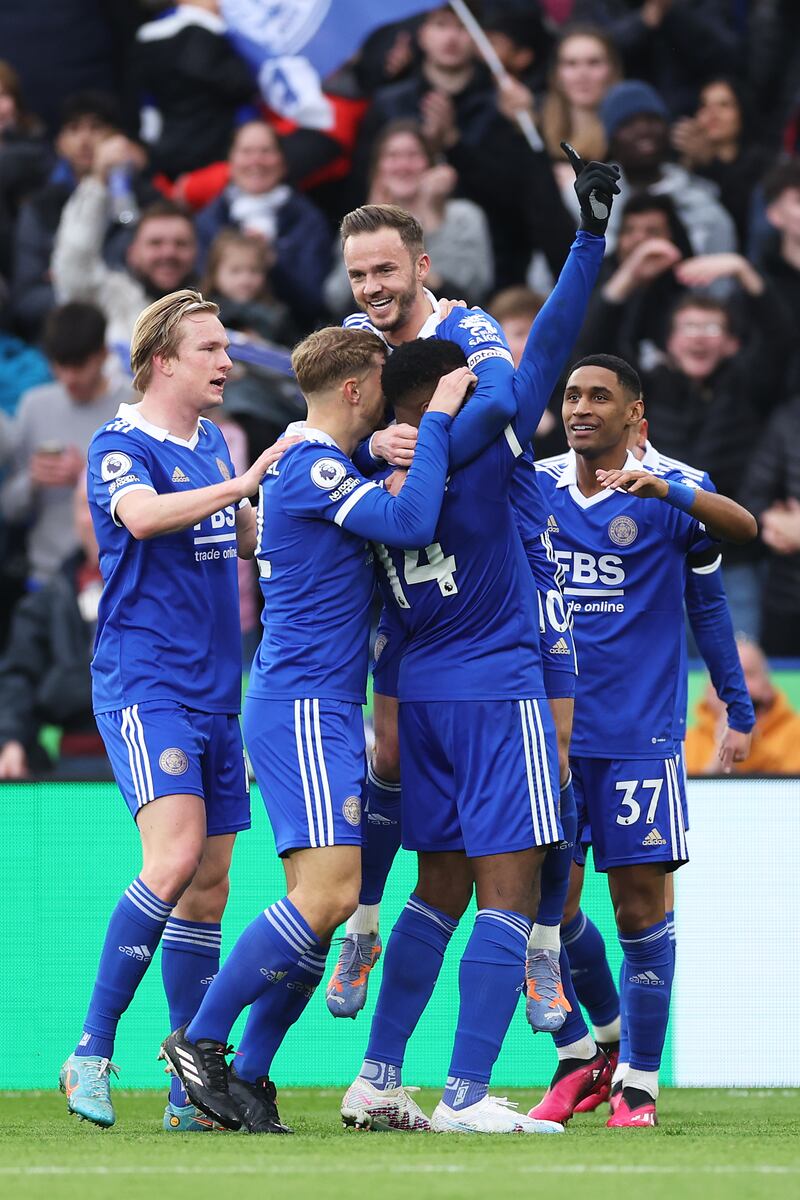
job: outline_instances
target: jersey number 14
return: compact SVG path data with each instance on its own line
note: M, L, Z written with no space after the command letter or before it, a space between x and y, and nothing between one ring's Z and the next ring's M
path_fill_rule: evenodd
M442 596L447 597L459 593L455 579L456 561L454 556L445 556L440 544L434 542L421 551L405 551L403 573L405 582L408 586L435 581ZM386 574L395 599L399 607L405 609L410 608L410 604L404 592L400 577L392 559L385 545L376 543L375 551Z

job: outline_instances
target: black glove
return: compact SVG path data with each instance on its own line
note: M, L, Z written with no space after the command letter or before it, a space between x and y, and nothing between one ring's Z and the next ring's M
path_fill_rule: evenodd
M614 196L620 193L619 181L620 171L616 165L593 161L586 163L569 143L561 141L561 147L573 168L576 176L575 189L580 204L582 229L597 236L604 236L606 231Z

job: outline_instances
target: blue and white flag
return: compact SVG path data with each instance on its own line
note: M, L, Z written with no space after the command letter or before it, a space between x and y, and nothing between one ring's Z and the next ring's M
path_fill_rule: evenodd
M237 50L257 71L261 92L271 109L304 126L323 130L330 127L332 119L329 105L322 92L321 81L340 67L357 52L370 33L380 27L442 6L442 0L277 0L222 0L221 12Z

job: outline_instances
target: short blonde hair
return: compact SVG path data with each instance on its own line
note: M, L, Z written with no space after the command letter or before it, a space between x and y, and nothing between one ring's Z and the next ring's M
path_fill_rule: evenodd
M198 313L219 315L219 307L211 301L205 300L199 291L187 288L170 293L151 304L140 314L134 327L131 343L131 366L133 373L133 387L140 393L144 393L151 382L153 358L159 356L168 359L176 357L181 338L180 323L184 317Z
M304 395L309 396L334 386L351 376L364 374L375 365L375 359L385 360L388 351L385 343L375 334L363 329L349 329L338 326L330 326L312 333L296 346L292 355L292 365L300 388Z

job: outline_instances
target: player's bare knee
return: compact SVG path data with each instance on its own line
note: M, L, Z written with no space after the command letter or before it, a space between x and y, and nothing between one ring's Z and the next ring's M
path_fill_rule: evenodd
M141 877L146 886L160 898L168 902L176 902L190 886L198 870L202 856L201 851L188 847L184 849L179 846L172 848L156 861L145 864L141 873Z
M182 919L197 923L217 923L221 921L226 907L230 889L228 875L226 871L222 877L201 886L197 877L183 895L175 915Z
M472 869L465 855L454 852L445 852L430 854L420 854L418 861L418 877L414 894L426 904L441 911L454 920L460 920L471 900L474 883Z
M395 728L394 735L386 733L376 738L372 758L373 771L378 778L387 782L397 782L400 778L400 761L399 742Z

